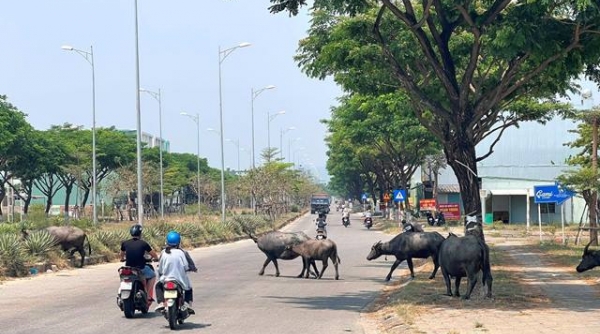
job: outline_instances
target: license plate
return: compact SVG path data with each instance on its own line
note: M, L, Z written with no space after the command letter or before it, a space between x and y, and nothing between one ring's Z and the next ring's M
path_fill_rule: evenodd
M130 282L121 282L120 285L120 290L131 290L132 288L132 283Z
M164 295L165 298L177 298L177 290L165 290Z

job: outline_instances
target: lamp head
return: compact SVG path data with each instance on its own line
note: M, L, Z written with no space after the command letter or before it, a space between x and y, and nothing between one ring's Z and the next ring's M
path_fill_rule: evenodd
M265 89L269 89L267 90L274 89L277 87L273 85L269 85L265 87L263 88Z
M64 45L60 47L62 48L61 49L65 50L66 51L72 51L75 49L72 46L68 45Z
M237 46L240 48L248 47L251 46L251 43L245 42L241 43Z

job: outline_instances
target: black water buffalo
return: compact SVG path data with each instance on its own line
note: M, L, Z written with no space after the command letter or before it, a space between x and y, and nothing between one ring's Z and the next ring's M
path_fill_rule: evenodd
M309 264L315 265L315 260L321 260L323 264L320 274L316 278L321 279L328 265L328 259L332 260L335 270L335 279L338 280L339 278L338 266L341 262L337 252L337 245L332 240L328 239L322 240L310 239L298 244L287 246L287 249L303 257L303 273L306 268L305 278L308 278L309 274Z
M477 282L479 271L482 271L482 284L487 287L486 297L491 298L492 294L492 279L489 257L489 248L481 238L475 235L467 235L463 237L459 237L451 232L439 249L438 259L447 289L447 295L452 297L451 282L451 278L455 278L455 289L454 296L460 297L459 288L462 277L467 277L469 285L464 299L469 299L472 292Z
M377 258L383 255L393 255L397 258L392 266L390 271L386 278L386 282L390 280L393 272L402 261L406 260L411 273L411 277L414 278L414 274L412 258L424 258L432 257L434 264L434 270L428 279L433 279L439 267L438 262L438 251L440 246L444 240L443 236L437 232L413 232L411 233L401 233L389 241L384 243L380 241L373 245L370 252L367 257L369 261Z
M581 273L582 272L589 270L595 267L600 265L600 251L596 250L597 251L591 251L588 249L591 243L591 241L585 246L581 261L576 268L577 272Z
M85 249L84 245L86 240L88 238L85 232L81 228L70 226L51 226L46 228L46 230L55 240L55 244L61 247L62 250L66 252L70 250L70 257L72 258L75 252L79 252L81 259L81 267L84 267L85 255ZM26 230L22 230L23 237L27 238L29 234ZM91 246L88 239L88 254L91 255Z
M286 249L286 247L301 243L311 238L303 232L287 232L271 231L259 237L254 236L251 232L246 232L251 239L256 243L258 247L267 257L258 275L263 275L267 265L272 261L276 270L276 277L280 276L277 259L286 260L291 260L297 258L299 255L290 250ZM318 276L318 274L316 267L313 262L313 267ZM304 273L304 267L303 269L299 277Z

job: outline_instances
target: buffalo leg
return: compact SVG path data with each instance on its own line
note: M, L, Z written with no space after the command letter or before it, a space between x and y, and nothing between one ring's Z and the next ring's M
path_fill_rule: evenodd
M460 293L459 290L460 284L462 277L463 276L458 276L456 277L455 278L455 291L454 296L456 297L460 297Z
M319 273L319 272L316 265L315 261L311 259L310 262L310 263L312 266L315 272L310 274L313 274L313 276L318 277Z
M335 275L335 280L339 280L338 263L337 256L336 254L335 258L332 259L333 265L334 263Z
M303 257L302 256L303 262L303 272L305 268L306 269L305 278L309 278L310 274L309 275L310 270L310 266L311 260L309 258Z
M387 275L385 280L388 281L390 280L393 272L403 260L397 259L393 264L388 275Z
M82 248L81 247L78 251L81 257L81 268L83 268L85 260L85 250Z
M259 272L259 273L257 274L262 276L264 273L265 269L267 266L271 261L271 260L268 256L264 263L262 268Z
M432 273L429 277L429 279L434 279L437 272L439 268L439 263L438 259L436 255L433 255L432 257L434 264L434 269Z
M318 277L318 279L321 279L325 271L328 266L328 260L326 257L323 261L322 259L323 266L320 274Z
M408 257L406 261L407 261L407 264L410 271L411 277L412 278L414 278L415 277L414 272L412 258Z
M451 281L450 276L442 267L442 273L445 283L447 290L446 295L451 296L452 296L451 285Z
M468 275L468 289L466 295L462 298L466 299L470 299L470 296L477 282L477 274L472 274L472 273Z
M272 259L272 261L276 269L276 275L274 276L278 277L280 276L280 272L278 267L278 263L276 258Z

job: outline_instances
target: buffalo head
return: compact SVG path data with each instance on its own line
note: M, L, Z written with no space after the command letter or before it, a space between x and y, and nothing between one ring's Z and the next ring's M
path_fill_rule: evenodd
M382 254L382 245L381 241L376 242L371 248L371 250L367 257L367 261L368 259L369 261L377 258L381 256Z
M580 273L593 268L600 265L600 251L591 251L588 249L591 243L591 240L585 247L583 252L582 259L578 266L576 267L576 271Z

